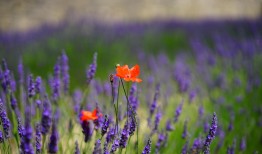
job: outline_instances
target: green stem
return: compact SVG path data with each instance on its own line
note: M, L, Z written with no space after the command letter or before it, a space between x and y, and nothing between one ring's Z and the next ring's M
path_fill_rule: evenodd
M139 142L138 138L139 128L139 121L137 119L137 134L136 132L137 139L137 143L135 144L137 144L136 148L137 146L137 154L139 153L138 150L138 140Z
M42 146L42 153L46 152L45 151L45 145L46 135L43 135Z
M119 80L118 87L117 98L117 102L116 107L114 103L116 118L116 122L114 134L116 134L116 130L118 133L118 116L119 102L119 94L120 86L120 82ZM113 92L112 90L112 94L113 96ZM114 98L114 96L112 97ZM114 101L114 99L112 100Z
M128 145L127 143L125 154L127 154L128 148L128 146L130 142L132 136L130 136L128 140Z

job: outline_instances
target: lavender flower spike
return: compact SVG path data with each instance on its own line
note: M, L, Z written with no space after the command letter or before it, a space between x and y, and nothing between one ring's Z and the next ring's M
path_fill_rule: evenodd
M1 122L3 127L4 135L6 139L10 137L11 133L10 135L10 122L7 116L6 112L4 108L4 105L0 97L0 116Z
M52 133L51 133L49 145L48 149L49 153L57 153L58 149L58 140L59 136L57 131L56 122L57 121L53 121L52 129Z
M130 124L129 132L129 136L135 135L134 134L134 133L136 129L136 122L134 118L132 116L131 119L129 126Z
M68 92L69 88L69 81L70 77L68 72L69 68L68 63L68 58L65 52L66 51L63 51L61 57L61 72L63 84L63 89L65 94Z
M151 141L149 138L148 141L143 151L142 150L142 154L149 154L151 151Z
M35 84L33 80L33 75L32 74L28 76L28 97L31 98L35 95Z
M184 129L183 130L182 137L184 140L187 136L187 119L184 123Z
M1 130L0 131L0 143L3 143L4 142L4 138Z
M34 153L34 149L31 143L32 135L33 131L31 126L30 123L30 107L28 106L26 107L25 116L25 128L23 136L21 140L21 148L22 152L28 154L32 154Z
M129 125L126 121L126 124L125 124L121 134L120 142L120 146L121 148L125 148L127 144L127 142L129 135Z
M42 85L42 80L40 76L37 76L35 82L35 91L38 95L39 94L41 93L41 87L42 89L41 85L42 87L41 83Z
M95 146L94 149L93 154L102 154L101 144L101 140L99 139L95 142Z
M19 138L23 138L24 134L24 128L22 124L21 118L19 117L17 117L17 121L18 125L17 127L19 136L21 137Z
M75 141L75 150L74 154L80 154L79 145L78 147L78 143L79 142Z
M166 123L166 131L173 131L174 129L173 124L172 126L171 120L168 120Z
M54 74L52 84L52 88L53 98L56 102L60 96L60 71L59 58L58 61L55 65L54 68Z
M41 138L41 126L38 122L36 125L36 129L35 142L36 153L41 153L41 146L42 148L41 141L42 141Z
M110 152L110 153L114 153L117 149L118 147L119 149L119 140L117 139L115 139L111 149Z
M104 136L105 132L106 133L109 126L109 120L106 114L105 117L101 131L101 135Z
M23 85L24 81L24 72L22 59L20 59L19 62L18 67L19 81L20 85Z
M204 154L209 154L210 152L210 145L212 141L215 137L216 132L218 123L217 121L217 117L215 112L214 112L211 126L209 132L209 133L206 138L206 140L204 144Z
M86 71L87 84L89 85L92 79L93 79L96 72L97 64L97 53L95 53L93 59L93 63L89 65L89 68L87 72Z
M157 101L159 97L160 85L161 84L157 84L156 87L156 89L153 101L150 107L150 118L152 116L157 106Z
M85 142L89 141L92 135L92 130L91 129L90 122L88 121L83 121L81 125L83 130L82 131L85 137L84 140Z
M48 97L46 94L45 97L43 105L42 119L41 120L42 129L41 131L43 135L46 135L48 133L51 126L51 114L50 103L48 99Z
M159 109L155 117L155 122L154 131L157 131L158 129L159 124L162 117L162 114L160 110Z
M180 115L182 111L183 104L183 100L178 106L175 113L174 122L177 122Z

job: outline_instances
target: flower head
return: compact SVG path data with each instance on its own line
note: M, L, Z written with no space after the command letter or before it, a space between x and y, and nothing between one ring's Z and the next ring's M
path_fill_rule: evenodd
M83 111L85 110L81 111L80 117L80 119L83 123L83 121L95 120L98 119L97 110L98 109L94 109L93 112L87 111ZM102 116L102 114L98 115L101 116Z
M123 65L125 66L117 66L116 71L117 72L116 75L117 77L122 78L126 81L139 82L143 81L139 78L136 77L138 77L140 73L140 69L139 65L136 65L130 69L129 69L128 65Z

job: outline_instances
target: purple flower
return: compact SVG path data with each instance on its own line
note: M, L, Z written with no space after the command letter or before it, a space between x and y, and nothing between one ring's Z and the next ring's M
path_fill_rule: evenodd
M134 133L136 129L136 122L134 118L132 116L130 122L129 127L130 125L129 132L129 136L132 136Z
M187 140L183 147L181 153L182 154L187 154L188 145L188 141Z
M95 143L93 154L102 154L101 144L101 140L99 138Z
M79 146L77 141L75 141L75 150L74 154L80 154L80 151Z
M89 65L89 68L86 73L87 83L89 85L92 79L93 79L96 72L97 64L97 53L95 53L93 59L93 63Z
M127 144L127 142L129 135L129 124L126 122L122 131L120 139L120 143L119 144L121 148L125 148Z
M105 116L102 128L101 129L101 134L103 137L105 133L106 133L109 126L109 120L106 114Z
M240 144L240 151L244 151L246 148L246 141L245 137L242 137Z
M17 105L17 101L14 95L15 94L11 94L10 100L12 109L15 110L16 110Z
M0 67L0 75L1 85L4 92L6 93L8 92L7 90L10 86L11 82L10 75L10 70L8 68L6 63L4 59L2 60L3 72Z
M6 112L4 108L4 105L0 97L0 115L1 121L3 128L5 138L7 139L9 138L11 134L10 133L10 128L11 130L10 126L10 122L7 116Z
M110 129L107 134L106 138L106 142L109 143L109 142L113 141L115 135L114 134L115 129L114 128L110 128Z
M168 120L166 123L166 130L169 131L173 131L174 129L173 124L172 126L171 120Z
M4 138L1 130L0 131L0 143L3 143L4 142Z
M201 148L202 148L202 140L200 138L196 138L193 143L192 147L191 148L191 153L199 153Z
M180 115L182 111L183 104L183 100L178 106L175 113L174 122L177 122Z
M63 84L63 89L65 94L68 93L69 87L70 77L68 72L69 70L68 62L68 58L65 52L66 51L63 51L61 57L61 72Z
M190 103L193 102L197 94L196 91L191 91L189 94L189 101Z
M157 84L156 87L154 98L152 103L150 107L150 118L152 116L157 106L157 101L159 97L160 85L161 84Z
M95 130L96 130L100 129L103 123L103 120L101 116L97 116L99 117L93 121L93 122L95 126ZM101 111L100 113L100 108L99 108L97 103L96 102L96 107L97 115L100 115Z
M33 80L33 75L32 74L28 76L28 97L30 98L34 96L35 94L35 84Z
M90 140L92 135L92 133L91 126L89 121L83 121L81 125L83 130L82 131L85 137L84 140L86 142Z
M41 138L41 126L38 122L36 125L35 143L36 153L41 153L41 146L42 148L41 141L42 141Z
M149 154L151 151L151 141L149 138L148 141L145 147L144 146L144 151L143 149L142 154Z
M21 140L21 151L22 149L23 153L32 154L34 153L34 149L31 143L32 135L33 131L31 126L30 123L31 120L30 115L30 107L28 107L30 106L26 107L25 116L25 128L24 133Z
M54 74L52 82L52 92L54 101L57 101L60 96L60 71L59 58L58 60L54 67Z
M184 122L184 127L182 135L182 137L184 140L187 136L187 121Z
M16 82L13 75L11 75L10 84L10 88L12 92L15 92L16 90Z
M18 71L19 81L20 85L23 85L24 81L24 72L22 59L20 59L19 62L18 67Z
M211 126L209 132L209 133L206 138L204 145L204 154L209 154L210 152L210 145L212 141L215 137L215 136L217 129L217 123L218 125L216 113L214 112Z
M42 87L41 83L42 85L42 80L40 76L37 76L35 82L35 92L38 94L42 93L41 92L41 85Z
M104 151L103 154L109 154L108 147L108 142L106 141L104 142L103 151Z
M17 121L18 125L17 127L19 136L21 137L19 138L23 138L24 134L24 129L25 129L22 124L21 118L19 117L17 117Z
M51 153L57 153L58 149L58 142L59 136L57 131L56 122L54 119L52 126L52 133L51 131L50 141L48 147L48 152Z
M154 125L155 123L154 127L154 131L157 131L158 129L159 124L162 117L162 114L160 110L159 109L155 117L155 120Z
M75 110L76 115L79 115L80 109L80 105L82 97L82 93L81 90L75 90L73 96L74 108L74 112Z
M110 153L114 153L119 147L119 140L117 139L115 139L113 144L112 145L110 152Z
M160 153L159 152L161 148L162 146L163 148L164 143L167 138L166 137L168 136L164 135L166 134L160 133L158 135L158 140L157 141L155 151L156 149L156 153Z
M136 111L138 104L137 103L138 101L136 95L137 88L136 83L133 83L131 89L130 87L129 98L128 97L131 108L132 106L133 111ZM130 114L132 114L131 112Z
M43 135L46 135L48 133L51 126L51 114L50 103L48 99L48 97L46 94L45 97L43 104L43 108L42 117L41 121L42 129L41 131Z

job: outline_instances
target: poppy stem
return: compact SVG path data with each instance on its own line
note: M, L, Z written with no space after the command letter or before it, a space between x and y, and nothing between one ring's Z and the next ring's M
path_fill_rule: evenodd
M116 104L114 103L115 99L114 94L113 84L111 82L112 92L112 102L114 105L115 113L116 117L116 121L114 133L115 135L117 130L118 133L118 106L119 102L118 104L119 98L119 92L120 86L120 82L119 80L118 86L117 99L117 103Z
M127 124L128 122L129 114L128 113L128 109L130 105L129 104L128 94L127 93L124 86L122 78L121 80L120 78L122 86L125 94L125 96L127 100L127 112L126 110L127 114ZM131 110L132 112L132 109ZM133 114L132 115L133 117Z

